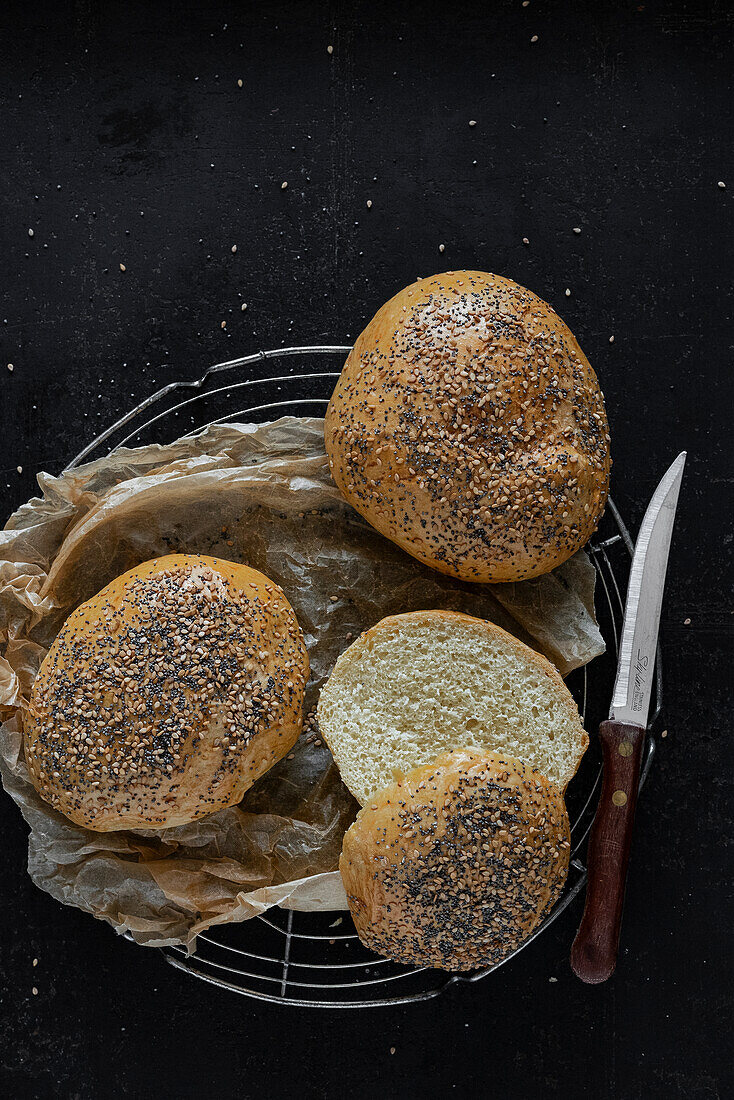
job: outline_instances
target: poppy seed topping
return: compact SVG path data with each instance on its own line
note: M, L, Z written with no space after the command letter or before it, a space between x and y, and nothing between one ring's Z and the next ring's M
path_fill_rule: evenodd
M606 503L610 467L608 423L597 378L568 327L542 299L509 280L481 272L461 271L421 279L385 304L358 338L346 362L326 412L325 435L332 475L349 502L381 532L420 560L442 572L470 581L514 581L546 573L577 551L593 533Z
M143 564L114 582L70 615L41 666L24 719L25 754L32 780L42 797L72 820L96 831L139 827L160 828L191 821L239 801L258 776L289 751L300 733L302 698L309 665L295 616L278 586L248 567L192 555L176 555Z
M457 749L442 755L432 764L415 769L374 797L346 834L340 867L352 915L361 940L370 948L401 963L463 971L497 964L514 951L534 930L559 897L567 875L570 847L569 823L561 791L536 771L507 755Z

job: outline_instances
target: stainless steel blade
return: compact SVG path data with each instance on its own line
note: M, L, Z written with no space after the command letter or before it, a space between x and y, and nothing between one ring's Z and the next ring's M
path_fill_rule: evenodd
M611 719L645 727L649 710L660 616L669 550L679 491L687 452L682 452L672 464L657 487L643 519L634 552L628 587L617 672L610 715Z

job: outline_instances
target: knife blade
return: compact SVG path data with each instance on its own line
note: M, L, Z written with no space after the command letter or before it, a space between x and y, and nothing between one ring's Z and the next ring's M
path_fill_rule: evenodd
M634 551L628 587L616 678L609 720L601 724L599 732L603 758L603 786L588 845L588 879L584 914L571 951L571 968L583 981L595 984L606 980L615 969L644 738L652 688L657 640L668 556L679 492L687 453L682 451L670 467L656 489L645 514Z
M643 519L634 552L628 586L617 672L609 718L646 727L652 687L655 655L668 557L679 492L687 454L683 451L671 465L656 489Z

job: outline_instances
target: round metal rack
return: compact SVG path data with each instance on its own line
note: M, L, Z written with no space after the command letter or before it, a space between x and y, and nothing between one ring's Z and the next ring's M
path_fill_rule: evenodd
M362 1008L422 1001L433 998L452 984L482 980L498 966L458 975L431 968L408 968L373 954L360 943L348 913L302 913L274 908L248 922L215 927L198 937L196 951L189 956L181 946L163 949L167 960L174 967L220 988L265 1001L308 1007ZM266 422L285 415L322 416L349 346L277 348L215 365L196 381L177 381L163 387L120 418L80 452L66 470L122 447L169 442L184 436L194 436L215 423ZM587 548L597 573L597 616L608 651L590 665L571 674L568 681L587 729L593 730L605 714L612 691L628 573L633 544L619 513L611 499L599 529ZM601 781L601 757L594 739L567 794L572 844L569 876L561 899L531 937L499 965L505 965L562 914L586 883L584 855ZM659 714L662 696L662 672L659 652L650 726ZM654 737L648 735L641 776L641 787L649 772L655 749Z

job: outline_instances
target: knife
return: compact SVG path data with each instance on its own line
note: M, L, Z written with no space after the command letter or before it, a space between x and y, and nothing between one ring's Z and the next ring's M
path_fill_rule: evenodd
M669 468L656 489L642 522L631 565L615 685L609 720L602 723L599 732L603 758L602 790L588 845L588 879L584 912L571 952L571 968L582 981L595 984L605 981L613 973L616 963L627 872L638 791L640 768L650 702L661 608L669 549L686 452L682 452Z

